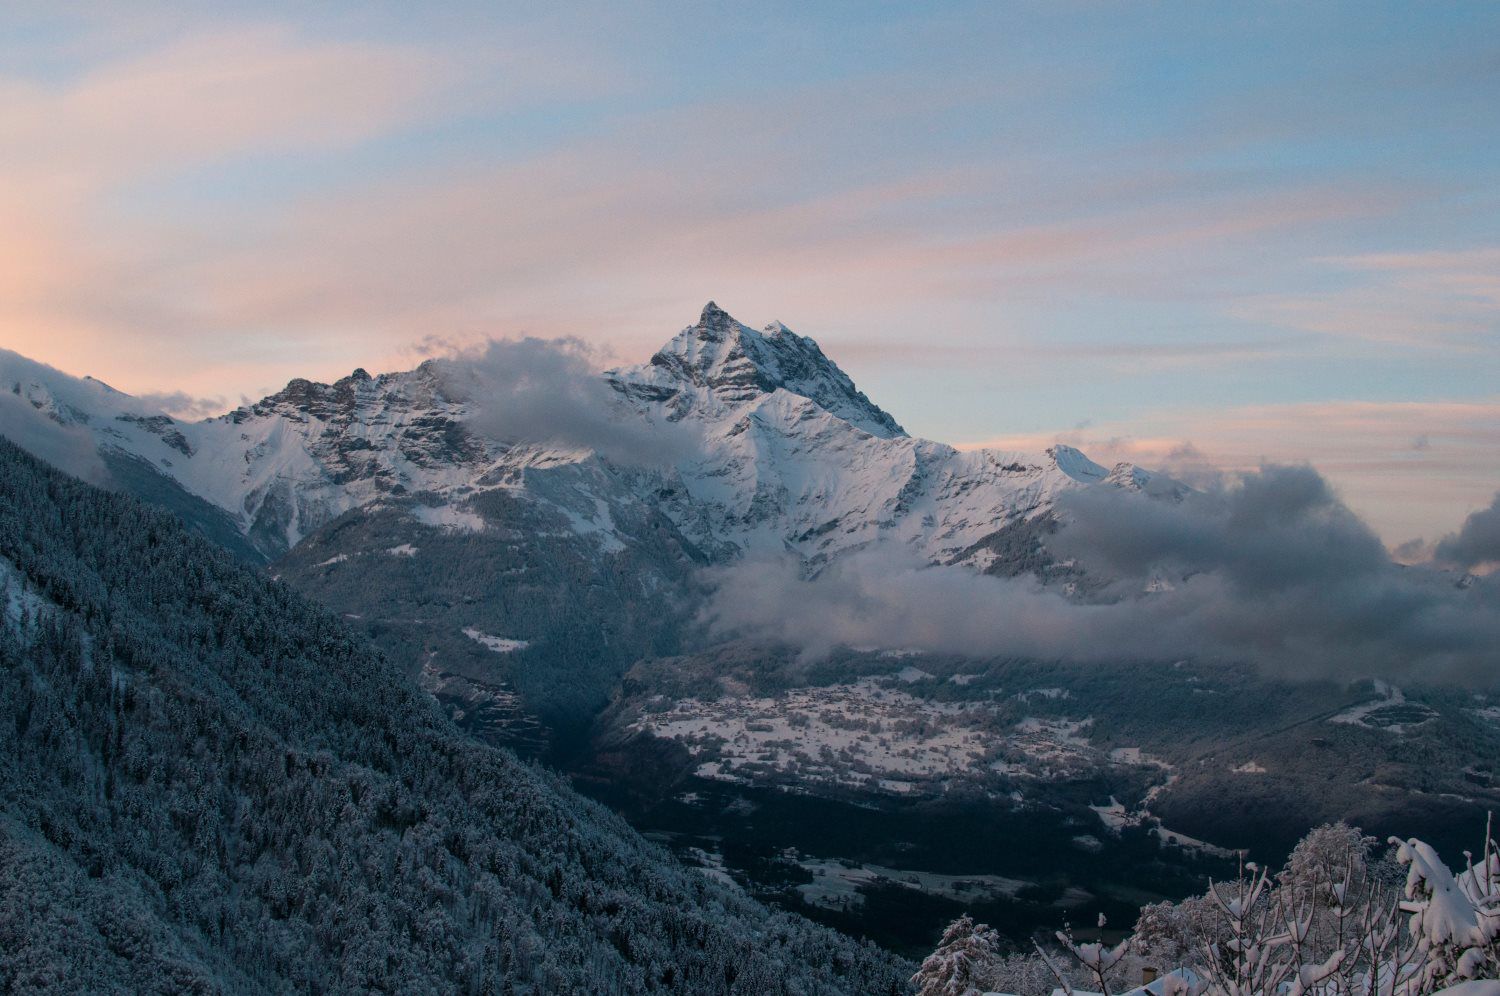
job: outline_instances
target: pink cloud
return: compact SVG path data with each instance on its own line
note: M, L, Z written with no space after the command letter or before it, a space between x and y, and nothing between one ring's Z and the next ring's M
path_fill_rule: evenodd
M0 231L0 322L7 346L71 368L86 358L99 371L140 390L161 386L160 351L172 344L185 359L223 328L201 300L203 289L175 286L173 277L220 244L219 220L175 219L135 199L136 184L253 153L299 153L348 147L410 122L456 80L452 70L422 51L402 46L307 40L284 28L264 27L191 35L129 58L115 59L75 79L44 83L0 75ZM172 379L174 389L204 372L188 368ZM200 390L221 394L227 386L204 378Z
M711 295L818 322L833 312L841 322L889 320L893 306L940 315L945 300L1032 293L1047 284L1142 287L1129 271L1146 254L1184 252L1373 209L1373 200L1309 191L1220 198L1190 207L1148 207L990 233L965 231L965 204L985 199L984 189L959 187L985 178L947 172L921 172L823 194L766 201L737 192L742 149L689 146L698 157L669 172L634 156L636 137L609 136L522 161L403 177L296 206L281 217L263 221L253 240L191 263L178 280L185 289L210 288L210 312L228 326L285 327L301 324L329 332L356 329L392 342L475 330L630 337L645 325L654 339ZM797 167L765 163L762 172Z
M0 79L0 130L8 136L0 166L5 176L38 182L47 175L76 189L110 187L154 171L179 169L241 153L338 147L372 137L416 113L424 101L456 81L446 64L417 49L367 43L308 41L286 28L272 26L193 35L135 58L114 62L62 84L46 84L13 78Z
M1299 328L1334 336L1406 345L1442 344L1454 348L1493 348L1489 338L1500 332L1500 248L1486 247L1467 250L1371 254L1327 258L1316 262L1357 277L1356 285L1318 294L1271 294L1242 301L1238 312L1247 319Z
M270 27L195 35L56 86L0 78L0 129L23 138L0 151L0 310L7 345L74 370L83 365L128 390L174 389L233 397L302 377L411 365L410 345L434 334L463 342L494 334L573 335L613 344L621 360L643 358L711 296L760 319L782 316L819 335L844 362L971 364L981 356L1089 356L1122 369L1225 362L1303 346L1311 336L1198 336L1175 342L1056 343L1047 328L1024 327L1009 304L1058 298L1211 298L1218 279L1285 233L1305 233L1391 211L1392 192L1358 187L1267 189L1136 149L1092 168L990 150L957 166L917 149L882 172L860 157L879 148L885 120L917 121L958 104L983 106L986 92L928 90L897 79L888 101L869 101L867 91L893 82L869 77L823 92L776 93L641 114L540 153L470 155L268 205L217 204L212 218L174 211L156 218L121 192L192 167L267 151L296 154L350 147L424 119L473 68L412 46L321 42ZM1227 299L1240 316L1324 334L1373 336L1412 345L1435 333L1456 342L1494 325L1496 251L1355 256L1316 262L1369 277L1369 285L1337 295ZM1482 441L1429 432L1432 448L1416 456L1387 454L1377 426L1342 428L1353 450L1324 445L1309 425L1330 412L1280 410L1168 419L1130 443L1151 459L1189 436L1228 466L1252 466L1259 458L1314 459L1338 480L1369 482L1390 509L1409 466L1477 479L1473 468L1442 463L1462 447L1484 453ZM502 53L515 72L483 92L500 100L548 61ZM1375 419L1415 438L1424 416ZM558 84L585 89L596 81L570 68ZM1394 531L1415 517L1381 511ZM1288 452L1261 454L1268 438Z

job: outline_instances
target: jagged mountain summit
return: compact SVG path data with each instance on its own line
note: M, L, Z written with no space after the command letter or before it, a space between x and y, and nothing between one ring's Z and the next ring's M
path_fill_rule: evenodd
M608 458L592 447L534 439L510 439L473 421L486 399L455 374L452 361L428 361L414 370L372 377L361 369L329 386L300 379L252 405L200 422L177 421L93 380L71 378L13 356L0 366L6 388L52 422L86 432L119 484L174 507L222 540L233 539L271 560L353 508L397 508L426 525L472 531L486 528L475 497L498 490L530 503L608 555L636 541L623 524L644 503L661 511L686 540L712 560L755 550L792 550L816 563L879 541L898 541L932 561L995 568L995 534L1048 516L1061 492L1094 485L1142 487L1152 476L1136 467L1103 468L1072 448L1057 445L1040 454L986 450L965 451L909 436L895 419L870 400L814 342L778 322L754 331L710 301L695 324L684 329L644 364L602 373L604 417L642 425L673 425L691 430L693 445L662 466L639 467Z
M697 324L684 330L646 365L608 372L607 379L631 404L653 416L698 424L702 443L694 459L680 462L663 507L689 538L709 551L791 550L818 562L881 540L905 543L933 562L965 561L988 567L982 541L1009 524L1045 514L1061 490L1102 480L1110 473L1066 446L1035 455L987 450L965 452L907 435L893 418L871 402L814 342L775 322L760 333L738 322L710 302Z
M675 418L700 417L719 418L738 405L751 404L782 389L870 434L887 439L907 435L900 425L856 388L850 377L828 358L813 339L797 335L778 320L758 332L740 323L711 301L704 307L697 324L683 330L652 357L647 365L610 372L609 381L624 394L645 403L664 403Z

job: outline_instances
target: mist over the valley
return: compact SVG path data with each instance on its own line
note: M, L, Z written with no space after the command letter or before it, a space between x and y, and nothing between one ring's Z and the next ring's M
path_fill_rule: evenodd
M1500 585L1487 575L1466 573L1500 560L1500 497L1440 539L1426 563L1401 564L1313 466L1268 464L1254 473L1224 474L1186 443L1194 462L1182 476L1192 487L1157 482L1140 490L1086 489L1064 495L1057 510L1060 528L1045 541L1051 553L1099 582L1084 594L1028 576L1002 577L929 562L897 543L877 543L828 563L810 563L799 555L756 552L702 572L712 594L699 615L711 633L787 644L812 659L842 645L1114 664L1183 658L1255 664L1276 677L1347 680L1369 677L1484 687L1494 684L1500 638ZM607 353L576 339L499 339L453 351L436 361L448 387L475 406L466 426L489 439L590 449L617 465L664 473L706 457L702 432L689 421L648 420L622 408L598 370Z
M1494 682L1500 636L1500 591L1492 577L1454 573L1434 564L1404 565L1394 561L1374 532L1349 509L1313 467L1270 465L1217 488L1168 496L1118 490L1087 490L1065 495L1060 503L1061 527L1046 541L1056 555L1106 582L1083 597L1030 576L1000 577L929 563L892 544L877 545L827 565L811 566L792 555L752 557L705 572L715 591L702 616L714 632L790 644L815 658L840 645L992 656L1014 656L1111 664L1183 658L1255 663L1276 676L1315 679L1379 678L1487 686ZM1496 557L1496 506L1472 515L1437 547L1440 559L1471 568Z

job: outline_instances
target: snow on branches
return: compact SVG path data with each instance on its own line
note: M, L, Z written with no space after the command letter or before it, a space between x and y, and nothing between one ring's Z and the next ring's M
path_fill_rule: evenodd
M1369 850L1377 841L1341 823L1315 829L1300 843L1278 875L1247 861L1234 882L1212 883L1205 896L1144 907L1133 934L1116 945L1076 942L1070 932L1059 932L1053 951L1038 945L1034 956L1001 956L995 932L965 916L948 928L940 947L912 980L923 996L961 996L1000 991L1039 996L1055 985L1067 996L1431 996L1500 996L1500 893L1500 854L1488 831L1480 860L1465 852L1464 870L1455 875L1430 846L1420 840L1391 838L1394 861L1372 862ZM1122 981L1147 966L1177 969L1135 990Z

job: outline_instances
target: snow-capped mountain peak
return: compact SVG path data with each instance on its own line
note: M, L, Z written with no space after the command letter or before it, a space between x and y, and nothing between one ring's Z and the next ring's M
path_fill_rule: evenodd
M695 411L717 413L758 402L779 389L807 399L829 413L874 436L889 439L907 435L900 425L856 387L848 375L826 356L814 340L797 334L778 321L759 332L736 320L711 300L702 310L698 323L682 330L643 366L612 371L608 376L617 389L629 396L666 403L676 419Z
M1081 483L1092 484L1103 480L1109 475L1109 471L1089 458L1076 448L1061 443L1047 448L1046 453L1062 473Z

